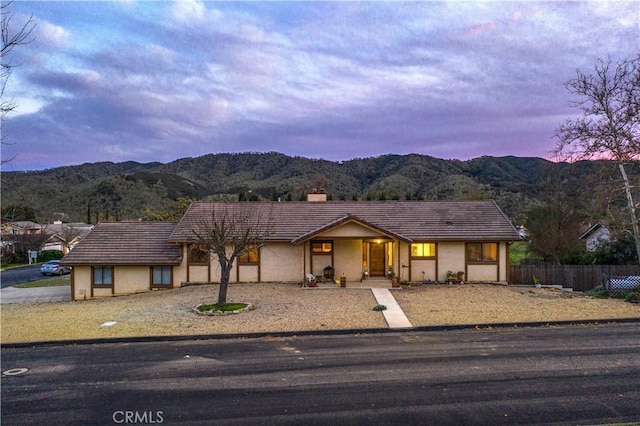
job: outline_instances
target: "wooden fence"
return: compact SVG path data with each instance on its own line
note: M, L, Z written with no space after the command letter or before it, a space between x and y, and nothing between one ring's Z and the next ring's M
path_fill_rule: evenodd
M605 286L607 280L612 277L627 276L640 276L640 265L519 265L517 266L513 265L509 267L509 280L510 284L519 284L530 285L534 284L534 275L544 285L559 285L572 288L576 291L584 292L592 289L600 285Z

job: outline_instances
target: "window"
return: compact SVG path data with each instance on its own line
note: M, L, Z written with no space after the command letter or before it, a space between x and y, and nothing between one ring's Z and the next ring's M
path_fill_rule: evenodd
M92 280L92 284L95 286L102 286L109 287L113 285L113 267L109 266L102 267L93 267Z
M316 241L318 242L313 242L311 243L311 247L312 253L317 254L328 254L332 253L333 249L333 243L330 241Z
M189 251L189 264L209 264L209 251L200 246L192 246Z
M238 260L239 264L255 264L259 263L259 249L254 245L248 245L248 253L243 254L238 256Z
M411 257L417 258L424 257L436 257L436 243L415 243L411 245Z
M467 262L497 262L498 247L498 243L468 243L467 246Z
M152 269L152 286L172 286L172 266L153 266Z

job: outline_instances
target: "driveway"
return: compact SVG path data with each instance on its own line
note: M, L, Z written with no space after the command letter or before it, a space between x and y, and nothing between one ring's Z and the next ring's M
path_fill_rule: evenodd
M71 293L70 286L65 285L63 286L40 287L32 288L22 288L8 287L0 289L0 304L11 304L45 302L52 302L71 301Z

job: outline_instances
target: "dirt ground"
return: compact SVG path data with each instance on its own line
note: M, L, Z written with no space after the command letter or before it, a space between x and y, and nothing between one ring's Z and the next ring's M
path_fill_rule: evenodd
M195 286L89 301L1 305L1 343L143 336L187 335L343 329L387 328L383 312L372 311L377 302L370 290L342 288L322 289L303 289L294 284L236 284L229 286L228 300L255 304L256 309L238 314L222 316L201 316L192 311L198 304L216 302L218 285ZM595 319L640 318L640 305L628 303L618 299L597 299L552 289L536 289L483 284L466 284L462 285L433 285L391 290L413 326L446 325Z

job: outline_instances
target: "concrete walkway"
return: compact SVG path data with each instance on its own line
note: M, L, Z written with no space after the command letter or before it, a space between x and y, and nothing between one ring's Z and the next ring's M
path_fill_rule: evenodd
M402 310L394 297L388 289L380 288L372 288L371 290L378 304L386 306L386 310L382 311L389 328L411 328L412 325Z
M25 303L48 302L71 301L71 295L70 286L65 285L63 286L40 287L30 288L23 288L7 287L0 290L0 303L4 304L15 303Z

